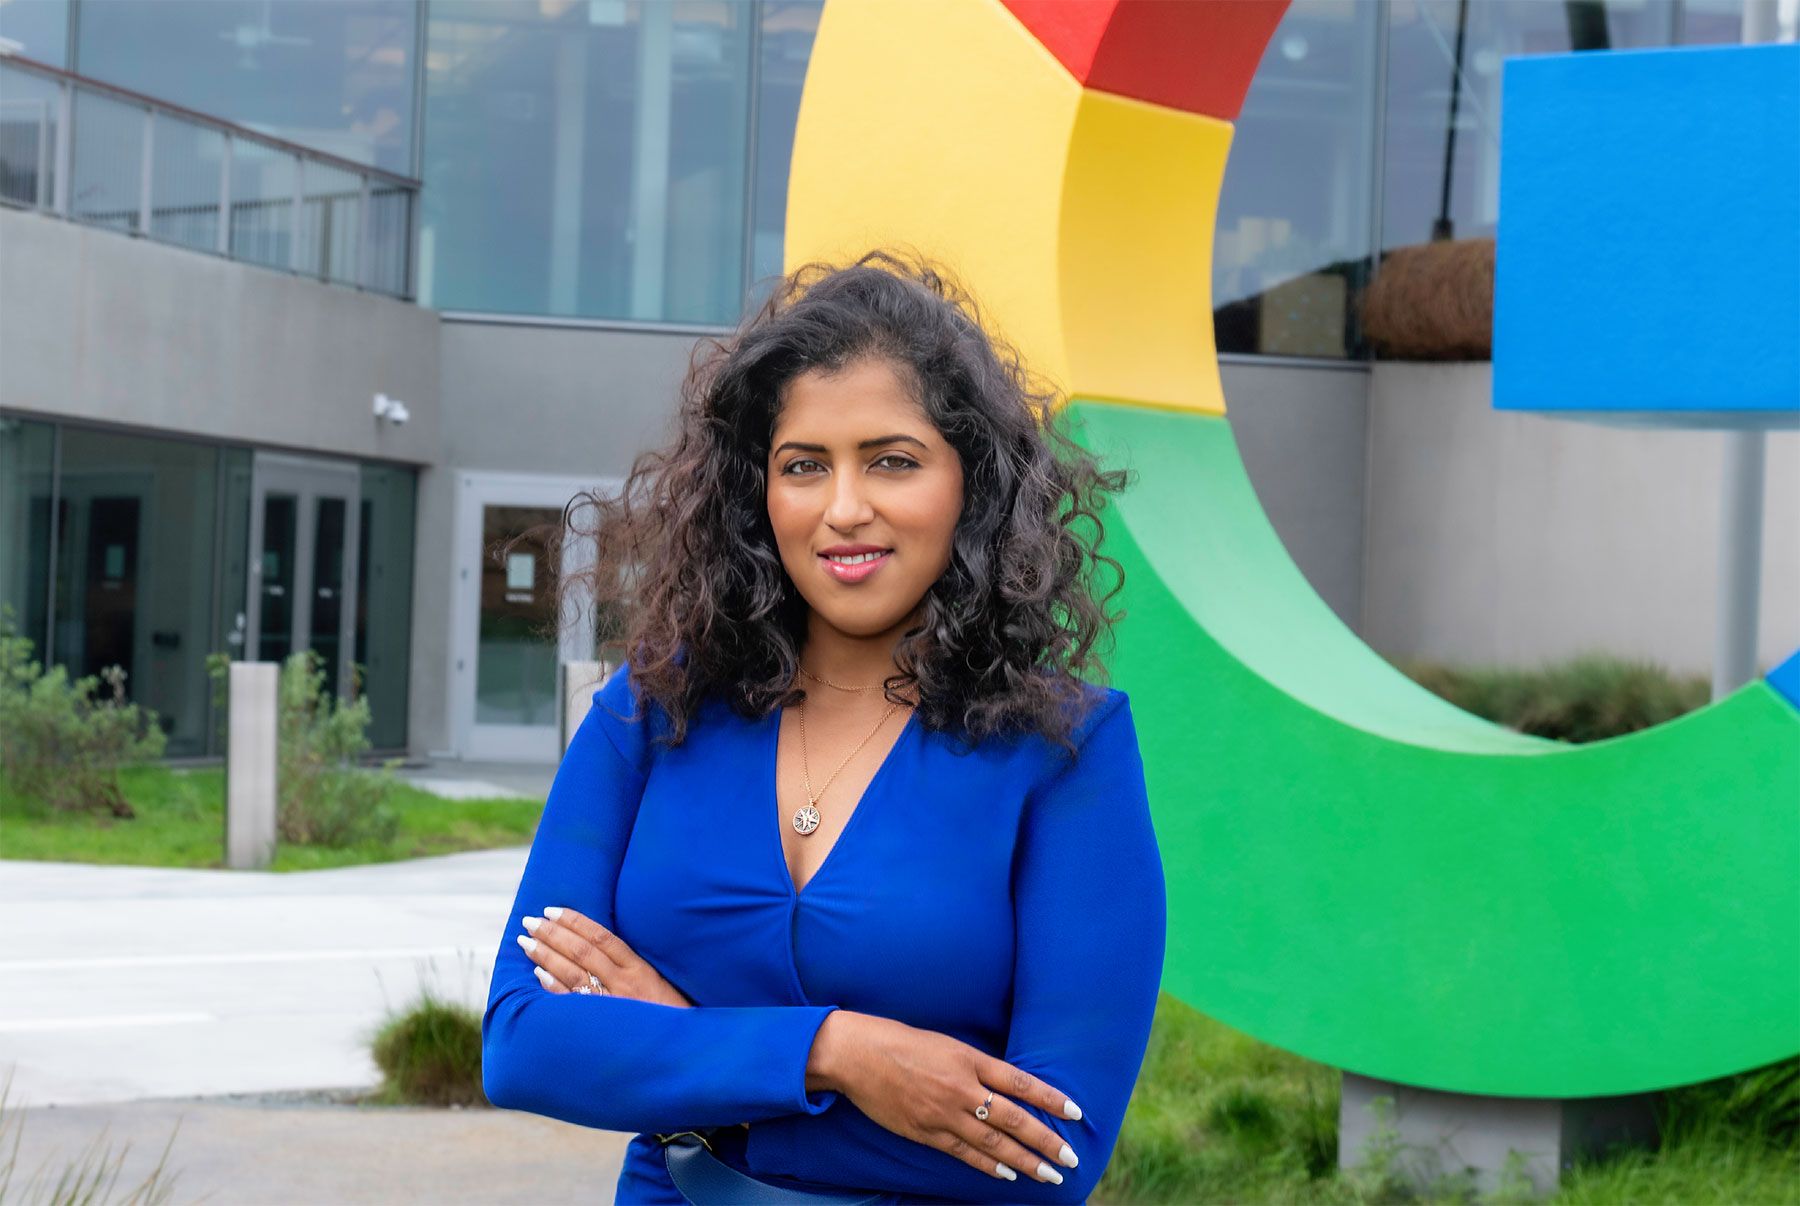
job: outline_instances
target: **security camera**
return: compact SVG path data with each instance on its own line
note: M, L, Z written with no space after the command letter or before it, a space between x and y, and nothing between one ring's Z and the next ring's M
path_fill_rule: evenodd
M378 393L374 396L373 413L377 419L385 419L396 426L404 424L410 419L410 412L404 403L399 400L390 398L384 393Z

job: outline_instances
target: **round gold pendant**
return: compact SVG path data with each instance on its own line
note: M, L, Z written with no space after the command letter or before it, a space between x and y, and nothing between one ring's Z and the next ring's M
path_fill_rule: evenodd
M816 830L820 822L820 816L816 809L810 806L803 806L793 815L792 822L795 831L801 835L809 835Z

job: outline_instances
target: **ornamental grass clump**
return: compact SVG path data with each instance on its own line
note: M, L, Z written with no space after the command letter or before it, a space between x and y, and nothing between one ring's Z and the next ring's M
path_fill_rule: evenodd
M119 767L162 757L167 740L155 713L126 700L126 671L117 665L71 682L63 665L44 668L32 658L33 642L18 633L11 608L0 608L0 774L10 794L31 807L104 812L125 820L135 815L119 788Z
M1706 679L1696 676L1679 677L1652 663L1596 654L1532 670L1455 668L1428 662L1403 663L1400 668L1418 683L1462 709L1524 733L1574 743L1596 741L1650 728L1707 704L1711 689Z
M483 1089L481 1020L471 1008L442 999L427 989L412 1007L385 1022L372 1043L373 1058L383 1074L383 1082L370 1099L378 1103L438 1106L478 1106L487 1104Z

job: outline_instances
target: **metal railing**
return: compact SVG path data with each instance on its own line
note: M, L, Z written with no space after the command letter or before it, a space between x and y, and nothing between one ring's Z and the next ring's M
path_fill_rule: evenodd
M19 57L0 55L0 203L407 300L414 296L413 238L419 185L414 180L306 148L209 116Z

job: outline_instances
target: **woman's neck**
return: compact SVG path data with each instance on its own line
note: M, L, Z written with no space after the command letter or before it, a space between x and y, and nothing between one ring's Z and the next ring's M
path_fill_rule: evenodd
M808 673L834 684L849 687L877 686L899 671L893 656L900 638L917 620L911 617L891 630L867 637L850 635L832 627L814 613L809 616L807 637L800 656L801 665Z

